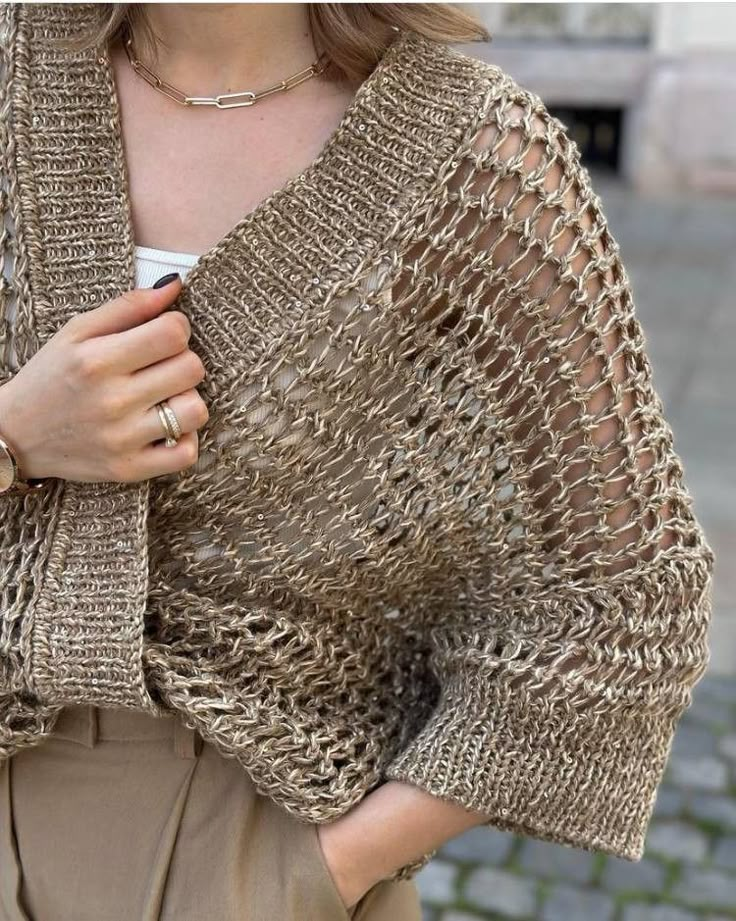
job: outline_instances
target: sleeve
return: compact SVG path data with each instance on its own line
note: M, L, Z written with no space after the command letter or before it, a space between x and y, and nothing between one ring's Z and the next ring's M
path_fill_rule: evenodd
M491 89L465 143L447 164L440 208L428 211L413 265L416 322L433 351L434 394L450 392L443 431L451 430L460 464L453 470L455 502L447 504L439 552L454 561L445 589L431 578L430 667L440 689L428 719L388 764L385 778L410 783L486 816L485 823L507 831L638 861L677 723L707 665L713 553L694 514L671 430L656 392L627 274L577 146L536 95L506 77Z

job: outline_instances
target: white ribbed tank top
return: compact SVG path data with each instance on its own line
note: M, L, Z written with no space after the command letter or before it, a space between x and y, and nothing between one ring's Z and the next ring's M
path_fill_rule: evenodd
M184 253L136 245L135 247L136 287L140 288L151 287L156 280L162 276L177 271L184 280L190 268L198 261L198 254Z

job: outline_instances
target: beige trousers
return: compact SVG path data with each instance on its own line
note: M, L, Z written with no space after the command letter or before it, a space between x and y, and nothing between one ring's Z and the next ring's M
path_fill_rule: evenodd
M225 758L174 715L161 718L130 710L72 706L63 710L52 737L0 763L0 920L5 921L421 921L419 893L413 880L384 880L373 886L351 910L345 909L322 852L315 825L301 822L255 791L247 774L235 759Z

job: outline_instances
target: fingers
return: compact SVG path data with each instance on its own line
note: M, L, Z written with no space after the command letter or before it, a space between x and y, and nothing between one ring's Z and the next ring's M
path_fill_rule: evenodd
M140 479L149 479L183 470L196 463L199 452L198 435L196 431L189 431L183 435L175 446L169 447L162 441L148 445L144 448L139 457L138 470ZM159 422L159 432L161 427Z
M168 435L155 404L151 406L136 423L135 433L123 436L121 443L135 448L135 465L126 470L121 470L121 479L146 479L178 471L194 464L198 457L198 431L209 418L209 412L195 389L166 398L166 402L177 418L182 434L176 445L170 447L164 442Z
M124 373L131 373L173 356L187 349L191 331L190 323L185 314L180 311L171 310L136 327L114 335L98 338L95 342L95 347L103 351L106 357L106 365L111 372Z
M136 371L131 375L128 383L131 400L140 406L152 406L157 402L167 397L195 387L203 381L205 376L205 369L202 361L197 354L186 348L186 350Z
M167 398L165 402L175 414L183 433L189 433L202 427L207 421L209 417L208 409L196 390L192 389ZM168 437L155 404L144 413L138 432L144 445Z
M181 277L160 288L135 288L124 292L98 307L75 316L66 325L69 336L78 341L94 337L111 335L131 329L147 322L156 317L169 307L181 292Z

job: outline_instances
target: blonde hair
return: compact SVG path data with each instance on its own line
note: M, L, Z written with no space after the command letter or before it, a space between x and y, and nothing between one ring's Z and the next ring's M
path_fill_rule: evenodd
M452 4L440 3L396 4L390 3L311 3L307 5L310 25L316 48L327 57L326 75L330 77L361 81L372 71L397 30L411 30L431 39L447 43L490 41L492 36L482 23L470 14ZM122 4L100 3L95 5L90 19L73 35L55 39L60 46L70 50L83 50L93 47L100 47L123 36L126 29L130 29L137 52L145 50L152 61L156 62L158 39L145 13L144 4Z

